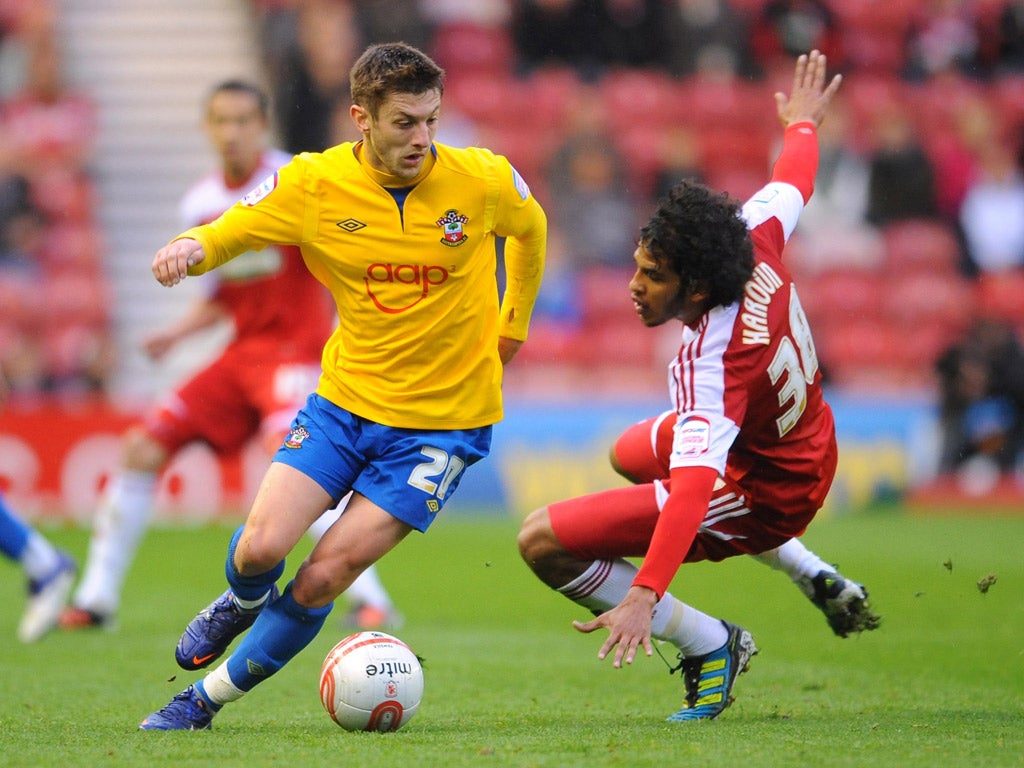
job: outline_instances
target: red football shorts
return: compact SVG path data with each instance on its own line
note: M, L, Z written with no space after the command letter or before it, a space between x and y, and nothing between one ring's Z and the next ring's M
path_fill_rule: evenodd
M620 466L643 484L596 493L549 505L549 517L556 536L569 553L581 558L641 557L645 555L662 507L670 489L668 458L671 452L674 413L670 411L631 426L615 441L614 452ZM727 476L717 482L704 519L684 562L707 560L718 561L732 556L764 552L802 534L815 515L830 483L823 481L808 481L805 488L787 485L786 495L804 499L803 508L783 510L774 504L771 483L732 478L727 467Z
M253 350L230 346L219 358L196 374L164 399L145 419L143 425L147 432L171 453L194 441L203 441L220 454L238 451L251 439L260 434L286 433L292 418L317 386L320 372L319 361L278 360L273 354L255 355Z

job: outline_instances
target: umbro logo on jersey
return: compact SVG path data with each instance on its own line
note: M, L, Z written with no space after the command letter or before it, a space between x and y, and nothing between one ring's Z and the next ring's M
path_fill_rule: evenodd
M342 221L336 222L336 226L348 232L354 232L366 227L366 224L353 218L349 218Z

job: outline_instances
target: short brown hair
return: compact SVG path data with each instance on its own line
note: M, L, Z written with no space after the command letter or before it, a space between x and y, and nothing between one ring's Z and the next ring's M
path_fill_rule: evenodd
M354 64L350 73L350 88L352 101L367 110L372 116L376 117L378 109L391 93L421 94L433 90L443 93L445 72L431 58L413 46L399 42L378 44L368 47Z
M226 92L248 95L256 102L260 116L267 119L269 112L269 97L264 90L252 82L240 79L228 79L216 84L210 91L206 101L208 108L210 103L216 95Z

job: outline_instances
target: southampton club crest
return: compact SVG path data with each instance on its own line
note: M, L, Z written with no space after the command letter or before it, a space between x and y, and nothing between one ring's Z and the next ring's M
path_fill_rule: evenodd
M443 237L440 242L445 245L451 247L455 247L463 244L468 238L463 229L463 225L468 221L468 217L459 213L453 209L449 209L442 217L437 220L436 225L443 228Z
M295 426L290 432L284 443L285 446L292 449L298 449L302 447L304 441L311 436L306 428L302 426Z

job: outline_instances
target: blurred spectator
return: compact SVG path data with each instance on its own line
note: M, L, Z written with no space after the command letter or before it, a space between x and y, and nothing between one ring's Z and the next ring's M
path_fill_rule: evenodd
M941 355L936 367L940 380L940 409L943 437L939 468L943 474L962 473L962 479L973 484L987 477L994 483L999 474L1013 470L1020 461L1024 440L1024 351L1011 326L1000 321L984 319L976 322L962 339ZM973 486L979 492L987 489Z
M516 4L512 21L513 38L518 59L518 67L525 73L547 66L569 66L577 70L585 80L595 80L602 70L600 52L595 44L598 34L598 18L594 0L522 0Z
M286 3L275 0L264 0L256 5L265 47L264 57L271 84L278 128L283 148L292 154L307 151L321 151L332 144L334 113L339 103L348 104L348 70L363 46L357 21L357 4L348 0L296 0Z
M6 262L35 272L30 296L37 305L46 308L32 321L30 343L7 346L31 364L11 366L15 386L23 391L34 385L65 396L101 393L112 369L114 355L109 330L109 287L103 273L98 231L93 221L90 170L96 127L96 108L89 96L68 87L63 77L61 54L53 26L43 26L34 30L30 39L24 85L0 107L0 166L28 181L28 203L5 227ZM40 349L44 362L41 384L34 370L36 349ZM5 302L5 314L13 304Z
M442 14L444 3L433 0L429 3L418 0L359 0L356 4L356 20L363 43L367 44L400 41L405 42L422 50L428 50L437 24L448 23L448 19ZM478 2L474 4L478 9L488 3Z
M1004 143L994 142L980 149L981 169L978 178L968 189L959 212L959 220L963 233L969 259L976 270L981 273L999 272L1024 266L1024 176L1017 164L1014 151Z
M38 34L33 40L28 56L26 75L23 86L0 106L0 142L17 169L31 181L53 165L69 169L86 169L92 153L96 129L96 107L84 93L69 89L63 78L61 57L55 34Z
M678 77L686 77L702 72L730 72L737 77L754 78L761 74L751 54L749 17L733 8L727 0L675 0L668 4L666 25L669 41L666 47L666 65L670 73Z
M37 395L42 389L46 381L45 359L39 339L39 330L45 315L45 305L37 299L43 277L39 262L39 253L43 240L45 223L41 214L30 202L27 180L15 175L0 177L0 371L6 371L12 398L16 400Z
M857 145L852 130L851 115L840 93L833 101L827 119L819 126L819 162L813 197L801 215L797 231L800 248L794 249L793 260L811 271L843 266L853 266L870 269L881 265L884 247L880 233L867 221L870 169L868 161Z
M7 99L23 85L28 67L27 61L29 53L39 37L46 34L53 24L54 8L48 0L20 0L6 1L0 0L0 100Z
M999 14L994 36L994 59L991 64L995 75L1024 72L1024 0L1007 0Z
M831 70L842 70L845 58L842 37L835 15L824 0L768 0L763 6L753 25L751 35L751 45L758 63L766 71L771 72L790 68L790 60L813 49L826 53Z
M630 263L636 241L638 225L635 202L626 187L624 161L606 132L571 133L556 153L549 167L550 218L566 237L569 254L576 268L598 265L622 266Z
M979 40L973 0L928 0L922 6L911 25L907 47L906 78L912 80L926 80L940 73L952 71L976 78L984 75L979 56Z
M873 146L869 153L869 180L866 218L871 224L880 227L891 222L910 218L935 217L938 213L936 201L934 168L917 137L914 124L906 108L897 102L881 106L872 118L871 131Z
M685 125L676 125L663 131L658 143L659 167L655 180L654 193L655 201L668 194L669 190L684 178L704 183L705 179L702 169L700 139L697 131Z
M666 7L662 0L597 0L597 37L595 41L600 59L605 67L630 67L651 68L662 67L673 43L667 33L668 16Z
M544 278L531 319L531 339L534 333L549 335L557 333L570 335L580 329L583 319L582 296L579 288L578 269L564 233L555 226L548 230L547 254L545 262Z
M1000 116L991 106L983 92L958 99L941 87L946 79L964 81L960 76L944 74L936 76L928 87L934 89L938 98L945 98L956 104L951 121L944 120L940 115L925 115L921 118L931 135L928 152L935 171L936 203L939 215L948 222L956 223L965 195L979 173L979 158L985 147L999 140Z

